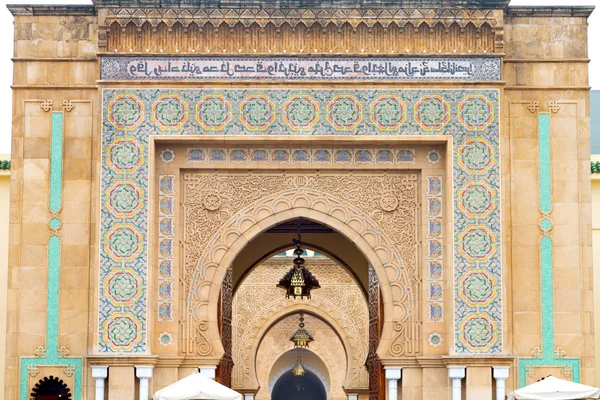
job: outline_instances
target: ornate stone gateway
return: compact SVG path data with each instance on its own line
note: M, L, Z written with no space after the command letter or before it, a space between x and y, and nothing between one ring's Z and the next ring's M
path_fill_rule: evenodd
M197 294L204 287L212 287L212 282L205 277L216 274L211 269L218 269L218 260L212 259L205 253L220 244L211 244L210 239L216 237L229 237L228 241L240 236L246 231L235 216L241 210L245 210L242 217L246 223L257 217L257 222L269 220L260 215L275 215L287 209L309 214L318 221L318 215L328 215L343 220L335 211L339 210L349 227L356 231L362 226L365 232L378 228L381 238L369 238L378 244L374 249L387 256L385 269L387 276L397 276L396 280L388 282L393 292L393 313L396 317L394 324L403 328L395 334L391 348L387 349L386 354L403 356L414 355L419 352L419 308L413 293L420 293L419 272L416 267L417 195L417 178L416 174L382 175L335 173L283 174L246 172L230 175L223 173L195 174L183 174L183 201L185 228L183 257L186 268L181 274L184 282L187 331L182 336L191 343L183 351L202 356L215 355L219 344L204 343L205 336L197 334L197 326L210 325L203 314L209 300ZM310 304L319 303L317 297ZM195 249L208 249L201 253ZM345 196L346 202L340 199Z
M502 351L501 330L501 269L492 267L500 261L498 91L491 90L383 90L362 90L270 90L250 91L104 90L105 144L103 177L106 200L102 212L105 217L101 242L103 263L107 268L100 281L111 281L111 265L147 262L147 215L145 182L149 173L144 149L148 147L150 134L175 135L202 134L213 129L222 134L245 135L311 134L325 137L329 135L439 135L449 129L453 132L455 220L462 221L454 235L455 262L468 268L456 271L456 284L474 289L469 291L458 290L456 309L456 353L497 353ZM394 215L408 216L397 207L403 204L394 193L394 182L377 184L377 179L346 180L346 187L322 177L274 178L261 175L254 177L243 175L228 185L211 179L217 186L210 187L190 175L184 175L184 197L192 196L187 188L200 187L192 208L212 215L188 214L183 217L206 225L187 229L184 241L194 249L184 254L184 279L187 305L197 322L216 312L216 303L210 306L209 293L220 290L220 284L206 291L206 297L189 298L189 289L213 285L203 277L229 266L220 265L220 260L249 225L239 225L244 219L256 224L265 218L265 205L275 214L278 197L282 197L281 206L293 209L299 195L302 206L314 211L317 204L323 204L325 215L340 207L346 208L338 223L351 227L349 220L356 219L358 224L353 230L365 237L378 256L379 264L396 271L386 275L398 277L389 283L403 287L393 299L396 337L415 337L417 327L411 321L418 308L412 293L418 292L420 279L416 271L415 240L407 242L404 235L389 230L403 226L392 220ZM382 168L412 154L381 148L351 149L299 149L195 148L191 155L196 163L262 163L266 166L290 163L319 166L325 164L378 165ZM137 352L146 348L144 319L132 314L127 319L128 330L141 335L139 339L121 337L123 316L113 311L120 301L109 294L115 291L101 282L102 311L99 323L104 327L99 342L100 352L128 351ZM442 178L431 177L427 182L428 231L427 256L434 277L442 264ZM194 354L220 356L220 339L215 336L216 344L197 343L188 349ZM419 345L409 346L394 339L385 353L391 355L415 355ZM354 204L341 201L351 190L373 186L373 193ZM248 184L252 187L274 187L266 193L252 191L243 199L236 199L227 194ZM140 224L124 226L119 221L122 208L140 217ZM443 321L443 302L430 302L430 320ZM128 197L133 202L116 204L112 201L124 187L139 195ZM159 255L164 256L172 252L173 240L165 237L159 244ZM205 321L187 328L194 336L206 337L203 327L210 328ZM173 215L174 199L165 198L162 212ZM139 292L131 297L133 303L143 305L148 300ZM440 163L440 154L434 151L427 155L429 164ZM176 184L174 179L166 178L159 185L169 191ZM146 278L142 270L134 273L144 286ZM377 237L369 238L368 231L378 232ZM479 132L478 137L470 137L469 132ZM129 132L127 140L118 132ZM304 187L296 193L284 191ZM218 213L224 200L229 203ZM197 239L187 238L192 231ZM202 348L204 353L198 353L195 346ZM324 189L332 184L335 190Z
M492 400L492 389L512 389L550 374L591 384L594 371L592 320L589 280L589 198L587 156L587 8L517 8L502 0L411 1L326 3L171 1L96 0L91 6L10 6L15 19L14 143L10 257L9 320L6 379L7 399L28 399L43 382L62 382L75 399L133 398L137 386L139 399L197 370L257 400L283 396L281 387L303 388L289 373L300 359L313 388L331 400L460 399L463 387L468 399ZM288 249L301 229L306 266L321 282L310 299L289 300L276 285L293 264ZM301 313L315 341L298 353L289 339Z

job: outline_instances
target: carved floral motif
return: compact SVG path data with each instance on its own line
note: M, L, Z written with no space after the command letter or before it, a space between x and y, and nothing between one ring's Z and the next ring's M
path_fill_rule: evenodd
M239 210L244 210L248 223L256 210L266 211L262 205L287 204L295 202L322 204L337 208L336 204L351 209L357 207L347 221L368 236L378 254L385 254L385 268L390 270L389 274L398 278L389 284L400 288L394 301L397 325L404 327L395 333L394 355L408 355L418 353L420 347L417 332L418 324L415 320L417 300L411 293L419 293L420 279L416 264L416 234L418 207L417 175L413 173L322 173L317 172L299 173L283 172L255 173L221 172L217 173L211 172L184 173L183 203L185 224L184 231L184 267L183 276L185 299L185 306L189 311L189 323L202 318L195 313L204 299L195 294L205 292L202 288L210 285L211 281L203 278L207 269L214 268L214 262L210 260L214 238L226 236L241 229L230 226ZM219 193L221 201L219 210L209 210L203 200L208 193ZM391 204L388 198L391 193L397 198L397 204ZM366 233L374 230L383 232L372 238ZM338 196L345 201L336 200ZM382 197L384 206L386 210L382 209Z

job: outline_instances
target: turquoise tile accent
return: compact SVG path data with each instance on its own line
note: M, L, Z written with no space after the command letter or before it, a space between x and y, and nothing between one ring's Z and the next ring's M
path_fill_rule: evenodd
M75 385L73 389L74 399L81 399L82 379L82 358L66 358L63 349L59 349L59 309L60 289L61 241L57 231L62 227L62 222L58 215L62 208L63 160L63 136L64 116L63 112L52 112L52 119L50 169L50 181L49 210L53 216L48 223L51 233L48 242L48 272L46 342L45 351L34 358L22 358L20 373L20 400L29 400L28 374L30 369L34 369L40 366L63 366L66 375L74 377Z
M59 218L53 217L55 218L51 218L49 222L49 227L53 230L55 230L60 229L61 225L61 222Z
M553 228L553 223L550 219L546 218L545 218L540 221L540 228L544 231L548 231Z
M545 236L541 238L540 245L541 274L542 302L542 349L554 349L554 325L553 280L553 245L551 236Z
M52 119L51 144L51 157L50 180L50 193L49 210L53 213L58 213L62 207L62 187L63 165L63 113L57 112L52 112Z
M519 371L519 387L525 386L528 371L538 367L562 367L571 371L573 381L580 382L580 360L576 358L563 358L559 351L555 351L555 336L553 274L553 240L550 234L553 224L550 214L552 210L551 144L551 121L550 114L538 114L539 184L539 206L542 217L540 224L542 235L540 242L541 294L542 320L542 347L531 352L538 357L530 358L522 358L518 359Z
M539 179L540 201L540 211L544 214L550 213L552 210L552 199L551 176L551 164L550 129L550 114L539 114L538 119L538 138L539 142L538 146L539 150Z
M60 271L60 256L61 252L60 245L60 237L53 235L49 238L48 245L48 288L47 297L48 301L47 316L46 349L48 353L52 354L58 352L58 331L59 309L59 293Z

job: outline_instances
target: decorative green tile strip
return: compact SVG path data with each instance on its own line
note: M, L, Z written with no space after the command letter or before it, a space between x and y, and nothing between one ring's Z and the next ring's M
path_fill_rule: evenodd
M63 120L64 116L62 112L52 112L51 146L49 210L52 216L48 225L51 232L48 242L48 278L47 303L46 348L38 348L35 358L22 358L20 374L20 400L29 400L28 375L37 376L39 366L59 366L64 367L64 373L68 376L74 376L74 399L80 399L82 386L82 358L67 358L68 349L58 347L60 282L61 241L57 231L63 226L58 214L62 208L63 160Z
M596 162L591 161L591 172L592 174L596 174L600 173L600 161Z
M550 129L550 114L538 114L538 133L539 165L539 180L540 202L540 211L544 214L549 214L552 210L552 198L551 175L551 164Z
M63 164L63 114L55 111L52 115L51 160L50 177L50 200L49 209L52 214L57 213L61 211L62 205L62 186Z
M550 114L538 114L539 185L539 206L542 216L539 226L543 233L540 242L541 294L542 320L542 346L532 350L533 358L520 358L518 362L519 366L519 388L526 385L527 374L534 373L535 367L561 367L564 375L571 375L573 381L580 382L580 360L576 358L564 358L564 350L555 348L555 332L553 286L553 242L550 232L553 227L553 223L550 215L552 211L551 141Z
M553 244L551 236L543 236L540 241L541 286L542 324L542 350L544 354L549 353L554 350L554 314L553 291Z
M11 168L11 161L9 160L0 160L0 170L10 170Z

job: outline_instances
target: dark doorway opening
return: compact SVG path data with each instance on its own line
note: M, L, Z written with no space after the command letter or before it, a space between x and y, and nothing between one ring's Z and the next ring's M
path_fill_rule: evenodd
M275 384L272 395L272 400L327 400L327 394L322 382L315 374L310 371L306 370L304 376L300 377L295 377L290 370L279 378Z
M31 397L32 400L71 400L72 396L70 390L64 381L54 376L49 376L42 379L32 388Z

